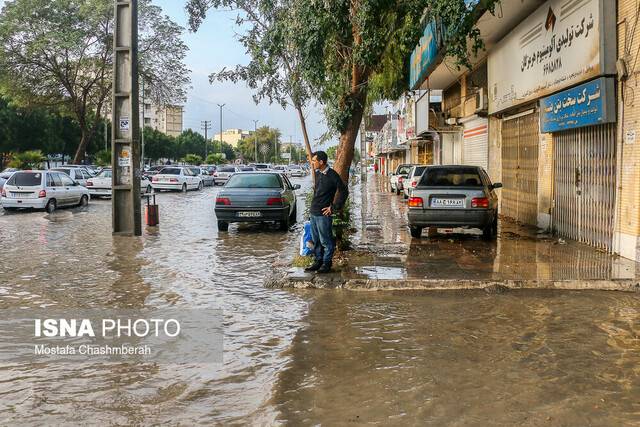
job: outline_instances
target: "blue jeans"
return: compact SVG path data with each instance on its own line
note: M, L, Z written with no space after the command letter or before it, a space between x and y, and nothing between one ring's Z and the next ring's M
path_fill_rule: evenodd
M321 262L325 264L331 264L335 246L332 229L333 216L319 216L311 215L310 219L312 239L314 243L314 254L316 262Z

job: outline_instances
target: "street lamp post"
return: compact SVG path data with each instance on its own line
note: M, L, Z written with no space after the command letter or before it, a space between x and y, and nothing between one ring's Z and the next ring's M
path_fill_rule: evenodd
M223 136L222 137L223 121L223 116L222 111L223 107L227 104L216 104L219 106L220 110L220 143L222 144ZM214 152L215 150L215 143L214 145ZM220 147L222 151L222 145Z
M258 157L258 153L257 134L257 126L258 120L253 120L254 124L254 136L255 154L255 161L257 164L259 160Z

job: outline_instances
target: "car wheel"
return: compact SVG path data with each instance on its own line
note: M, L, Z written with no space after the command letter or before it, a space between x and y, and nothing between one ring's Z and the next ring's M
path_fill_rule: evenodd
M182 186L181 191L184 193L188 192L187 191L187 185L185 182Z
M290 216L290 222L291 224L295 224L297 221L297 204L295 204Z
M218 230L221 231L228 231L229 223L224 221L218 221Z
M17 211L17 208L13 207L3 207L4 210L8 212L12 212Z
M203 190L203 188L204 186L202 181L200 181L200 183L198 185L198 190Z
M290 226L290 218L288 215L286 218L281 221L280 222L280 230L283 231L288 231Z
M498 219L497 216L496 216L493 222L482 230L483 232L483 238L487 240L492 240L497 238Z
M86 207L89 203L89 199L87 195L83 195L81 198L79 203L78 206L82 207Z
M422 234L423 227L414 226L410 226L410 233L413 238L420 238Z
M57 206L57 203L55 199L50 199L46 205L45 207L45 211L48 213L52 213L56 210Z

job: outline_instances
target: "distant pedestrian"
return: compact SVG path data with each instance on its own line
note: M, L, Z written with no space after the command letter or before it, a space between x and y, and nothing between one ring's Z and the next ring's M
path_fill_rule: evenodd
M314 244L314 263L304 270L308 272L315 271L319 273L328 273L331 269L335 245L332 226L333 214L342 209L348 196L348 189L337 172L329 167L327 163L328 157L324 151L318 151L312 154L312 165L315 175L315 186L314 193L310 208L310 218L312 239Z
M374 173L377 174L378 170L378 164L376 163L375 162L373 167L374 169Z

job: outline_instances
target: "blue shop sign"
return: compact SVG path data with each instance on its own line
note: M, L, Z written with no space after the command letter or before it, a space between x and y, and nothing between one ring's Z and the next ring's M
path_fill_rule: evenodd
M428 69L435 61L438 50L438 46L435 29L436 27L434 20L428 24L426 26L418 44L411 55L410 62L410 80L409 85L410 89L415 89L424 81Z
M540 103L541 109L541 129L543 133L555 132L587 126L616 122L614 91L614 82L612 78L602 77L573 88L542 99Z

